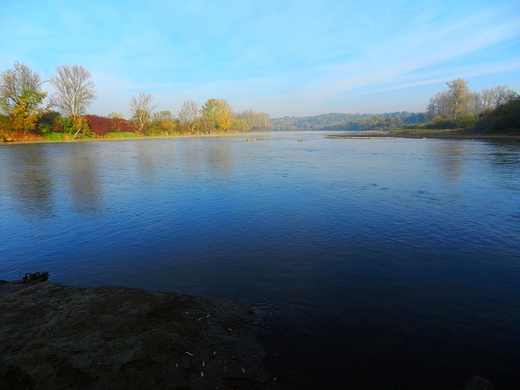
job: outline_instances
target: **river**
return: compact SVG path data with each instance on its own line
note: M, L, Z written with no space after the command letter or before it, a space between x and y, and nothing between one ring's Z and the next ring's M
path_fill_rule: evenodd
M367 139L328 139L321 132L179 138L12 145L0 145L0 279L15 279L27 272L49 270L52 282L83 286L118 285L153 290L162 290L223 298L257 307L270 331L263 338L268 351L267 362L280 387L305 389L424 388L460 388L473 375L485 376L499 389L520 388L520 144L489 141L381 138Z

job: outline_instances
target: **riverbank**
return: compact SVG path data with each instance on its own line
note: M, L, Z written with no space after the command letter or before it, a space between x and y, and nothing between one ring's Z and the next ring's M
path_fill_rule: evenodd
M221 133L215 132L213 133L187 134L174 134L164 135L144 136L140 136L136 134L131 136L111 137L104 137L102 136L74 138L70 137L48 138L37 136L21 138L17 138L0 134L0 145L27 144L54 143L63 143L88 142L111 141L139 140L162 139L200 138L231 136L253 134L255 133L223 132Z
M402 138L421 139L425 138L444 139L474 139L496 141L505 141L520 142L520 135L496 134L481 134L465 130L420 130L406 131L369 131L361 133L349 134L348 132L341 134L328 135L327 138L334 139L352 139L379 138L383 137Z
M267 389L272 382L264 370L264 350L257 337L264 328L255 309L225 301L168 292L152 292L121 287L104 287L84 288L48 283L29 283L0 281L0 389L146 389L187 389L218 388Z

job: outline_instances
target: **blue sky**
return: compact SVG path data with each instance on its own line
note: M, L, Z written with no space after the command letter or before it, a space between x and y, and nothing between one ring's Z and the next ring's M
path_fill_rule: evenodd
M102 115L117 111L128 117L130 98L142 92L154 94L156 110L170 110L176 115L184 100L193 100L201 105L209 98L227 99L237 112L247 109L267 112L271 117L313 115L332 112L353 113L379 113L395 111L425 111L429 99L437 92L446 89L445 82L461 77L467 80L473 92L503 84L520 93L520 0L357 1L331 0L317 1L253 0L127 1L17 0L2 9L0 28L0 71L12 68L15 61L22 62L46 78L52 76L59 65L81 65L91 72L99 98L89 107L89 113ZM50 84L45 84L44 90L52 92Z

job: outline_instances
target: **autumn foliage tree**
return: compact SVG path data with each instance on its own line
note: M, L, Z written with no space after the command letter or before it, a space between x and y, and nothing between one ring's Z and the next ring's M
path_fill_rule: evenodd
M37 122L48 109L42 107L43 101L47 95L47 92L42 92L41 87L43 83L39 74L33 71L25 65L15 62L14 68L4 71L0 76L0 108L4 113L10 117L15 130L20 130L25 134L29 131L35 129Z
M168 110L154 112L153 95L142 92L136 97L132 97L130 103L130 120L125 120L121 114L112 113L105 117L94 115L87 115L87 108L97 96L90 72L80 65L64 65L56 67L56 74L48 80L54 88L47 108L42 106L47 94L41 90L42 81L40 76L24 65L16 62L13 68L0 74L0 129L11 138L15 129L25 132L37 129L41 135L46 136L53 132L64 133L62 136L70 139L72 134L75 139L82 131L84 135L104 136L110 132L136 132L140 135L168 135L174 133L194 133L267 131L273 128L268 114L247 109L241 113L235 113L229 102L224 99L208 99L201 108L192 100L185 101L177 117ZM57 111L50 111L50 107L55 107Z
M132 122L125 119L121 113L117 113L113 112L108 114L108 118L109 118L114 122L115 126L114 132L135 132L135 128Z
M201 127L203 131L209 133L213 131L225 132L231 127L233 119L233 109L227 100L223 99L208 99L201 109Z
M430 100L427 109L428 118L438 121L449 119L457 119L466 116L477 116L494 109L505 103L511 98L515 96L514 92L504 85L482 90L480 93L470 92L467 81L459 78L447 83L448 89L437 93Z
M177 124L174 115L168 110L164 110L153 113L152 119L154 126L157 130L157 134L163 133L167 135L173 132L177 129Z

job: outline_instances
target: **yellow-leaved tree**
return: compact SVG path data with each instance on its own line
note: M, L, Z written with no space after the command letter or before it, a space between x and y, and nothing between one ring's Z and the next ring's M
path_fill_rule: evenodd
M37 122L48 109L41 106L48 93L42 91L41 87L43 83L39 74L35 72L22 63L15 62L13 69L7 70L0 74L0 110L10 117L14 129L22 131L26 134L29 130L34 130Z
M208 99L201 109L201 129L205 132L210 133L213 131L224 132L231 128L233 121L233 111L231 105L224 99Z

